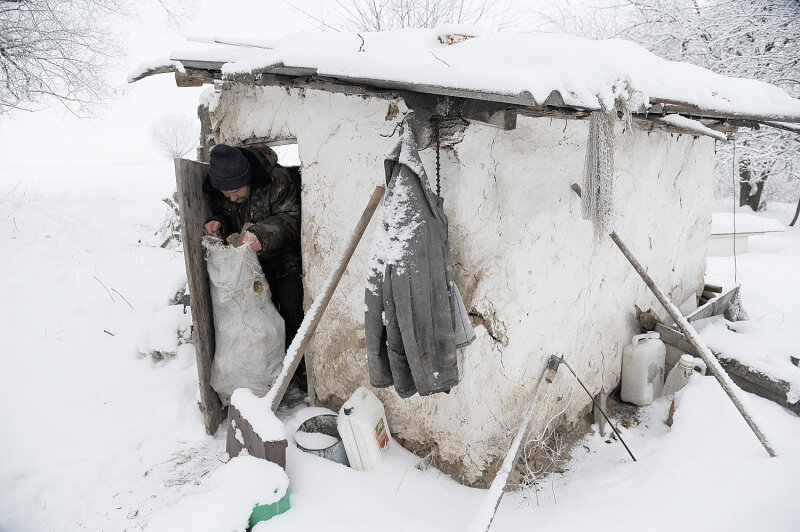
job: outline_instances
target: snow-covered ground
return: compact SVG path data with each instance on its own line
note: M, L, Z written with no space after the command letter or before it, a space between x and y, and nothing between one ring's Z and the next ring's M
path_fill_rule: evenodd
M184 281L182 253L176 248L159 248L163 238L155 234L168 212L161 200L172 192L174 180L171 163L63 168L3 169L0 184L0 279L2 335L0 341L0 528L4 532L56 530L131 531L143 529L158 511L171 507L188 494L220 490L214 471L224 466L224 429L214 437L206 436L196 402L196 372L192 345L180 345L172 360L155 361L140 351L176 349L178 335L190 322L180 306L168 306L168 300ZM541 480L539 492L521 491L506 496L491 530L754 530L800 530L797 495L800 484L800 419L774 404L752 396L761 424L781 455L770 460L713 379L696 377L680 394L674 427L665 426L668 404L662 400L640 411L641 423L621 431L638 460L633 464L619 443L593 434L577 445L567 473ZM393 442L383 466L371 472L358 472L299 451L290 442L288 461L292 510L256 527L256 531L465 530L485 491L460 486ZM772 353L800 345L800 312L796 304L800 266L800 232L790 228L784 234L753 237L750 252L737 258L737 274L755 330L772 341ZM733 257L709 259L710 280L730 284L733 280ZM289 436L311 411L296 409L284 415ZM786 224L791 212L770 213Z

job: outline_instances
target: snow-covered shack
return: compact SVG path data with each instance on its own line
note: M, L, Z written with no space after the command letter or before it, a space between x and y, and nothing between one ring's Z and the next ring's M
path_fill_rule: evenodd
M170 65L155 65L133 77L174 69L179 86L209 85L200 105L203 160L212 144L297 143L302 183L302 252L306 309L315 300L376 185L385 184L384 157L399 123L413 110L412 125L432 187L436 187L437 163L458 285L477 332L477 340L459 353L461 383L448 394L400 399L391 388L378 390L394 437L464 483L485 486L493 477L551 353L565 357L592 393L613 389L620 381L622 348L639 330L633 305L663 313L653 295L608 238L595 241L591 224L581 217L581 201L569 186L582 180L591 112L603 109L617 113L613 144L615 217L612 225L672 301L691 311L702 288L711 223L712 183L715 143L743 126L776 121L800 123L800 102L773 86L751 80L727 78L694 66L662 60L633 43L619 40L595 41L565 35L475 34L468 28L442 28L374 33L302 33L278 40L241 40L172 53ZM338 409L357 387L369 384L364 327L364 287L371 229L352 259L306 355L313 403ZM579 421L591 403L568 372L560 371L534 424L538 431L556 414L563 431Z

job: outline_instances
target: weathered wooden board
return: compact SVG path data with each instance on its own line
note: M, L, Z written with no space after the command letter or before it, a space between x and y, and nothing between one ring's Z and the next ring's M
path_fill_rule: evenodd
M463 105L461 113L463 117L468 120L480 122L506 131L515 129L517 121L517 114L515 110L503 104L496 104L492 102L473 100L466 100Z
M323 285L324 289L305 316L297 334L288 349L283 365L283 369L267 396L271 403L272 411L277 410L293 376L305 354L308 347L339 282L343 276L348 264L384 194L386 187L378 186L374 191L352 234L339 260ZM309 395L313 394L313 380L310 384ZM313 369L312 364L307 364L308 369ZM313 370L308 373L313 379Z
M249 421L244 418L235 406L231 405L229 409L229 417L230 421L227 433L226 450L231 458L238 456L243 448L247 449L250 456L254 456L274 463L286 469L286 451L288 444L286 439L264 443L256 433Z
M218 396L210 384L210 371L215 348L213 316L208 277L204 253L201 242L203 233L203 227L211 212L209 200L202 191L202 185L209 165L185 159L175 159L175 166L177 185L177 194L181 217L181 230L189 289L191 296L191 304L193 327L193 339L195 347L201 400L200 407L203 413L206 431L209 435L215 434L225 416L224 408Z
M469 528L470 532L488 532L506 489L510 476L523 453L524 443L528 441L528 436L539 405L546 397L550 385L555 379L561 360L552 354L537 385L533 397L519 428L512 442L501 466L477 511Z
M698 356L695 349L686 339L682 333L664 325L659 323L656 327L655 331L659 333L662 341L666 344L676 347L683 352L694 356Z
M734 297L738 294L739 286L737 285L730 289L721 293L693 312L686 317L687 321L691 322L710 317L720 315L725 315Z
M775 402L800 414L800 402L790 404L786 397L790 386L788 382L781 380L774 380L762 373L738 361L720 356L718 352L712 350L712 352L733 381L744 390ZM697 352L681 332L659 324L656 329L664 343L675 347L684 352L694 356L699 356Z

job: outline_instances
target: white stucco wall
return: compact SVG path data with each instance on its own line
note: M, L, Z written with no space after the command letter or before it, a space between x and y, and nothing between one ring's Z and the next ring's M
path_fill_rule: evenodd
M521 418L550 353L564 355L592 392L618 384L622 349L637 329L632 305L664 312L610 239L594 244L590 224L580 218L580 203L568 185L581 179L588 121L519 117L516 130L504 132L481 124L470 124L461 143L442 153L442 193L450 223L450 239L459 283L467 308L482 314L492 331L477 326L478 339L462 353L462 382L450 393L402 400L390 389L376 391L386 406L391 431L408 442L417 442L433 450L443 468L467 484L489 480ZM212 116L217 142L237 143L251 137L297 138L302 168L302 242L307 304L315 297L342 250L374 187L384 182L382 159L392 140L379 136L391 132L400 115L386 121L390 100L275 87L236 87L224 91ZM637 130L623 134L619 123L615 154L618 207L617 232L661 287L678 303L684 301L702 285L707 241L710 230L711 182L714 143L712 139ZM318 397L323 404L336 408L359 386L368 383L363 325L364 278L371 232L369 228L319 327L309 353ZM562 370L551 388L547 406L539 412L537 426L542 427L551 416L565 408L571 420L590 402L567 370ZM433 183L435 151L427 148L421 155Z

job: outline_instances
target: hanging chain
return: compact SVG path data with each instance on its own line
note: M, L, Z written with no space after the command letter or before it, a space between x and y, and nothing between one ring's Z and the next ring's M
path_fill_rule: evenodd
M440 175L440 138L439 121L439 117L434 117L433 122L435 138L436 146L436 192L437 196L441 196Z

